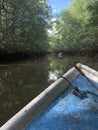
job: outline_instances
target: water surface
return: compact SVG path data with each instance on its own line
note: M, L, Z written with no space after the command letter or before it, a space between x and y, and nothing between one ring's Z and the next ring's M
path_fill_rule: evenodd
M60 76L63 74L74 65L79 62L83 63L97 70L98 70L98 63L97 59L92 58L88 57L76 57L68 56L60 58L56 56L50 56L52 55L44 57L34 60L33 59L19 62L15 63L5 64L1 64L0 67L0 126L6 122L9 119L35 97L46 88Z

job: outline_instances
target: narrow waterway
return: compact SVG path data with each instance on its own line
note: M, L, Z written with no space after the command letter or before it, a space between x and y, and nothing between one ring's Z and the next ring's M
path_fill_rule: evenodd
M97 58L85 57L79 57L65 56L61 58L60 58L56 56L50 56L52 55L44 57L34 60L33 59L19 62L15 63L5 64L1 64L0 67L0 126L3 124L16 113L30 101L46 88L60 76L63 74L74 65L79 62L83 63L97 70L98 70L98 62Z

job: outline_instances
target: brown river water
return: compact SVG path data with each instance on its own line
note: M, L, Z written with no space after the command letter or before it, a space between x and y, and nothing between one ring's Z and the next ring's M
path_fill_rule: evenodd
M53 82L59 77L63 74L74 65L79 62L80 62L89 66L97 70L98 70L98 60L97 58L87 57L79 57L65 56L61 58L54 56L49 55L35 60L35 59L28 60L15 63L5 64L0 64L0 126L3 124L15 114L22 108L39 94L45 89Z

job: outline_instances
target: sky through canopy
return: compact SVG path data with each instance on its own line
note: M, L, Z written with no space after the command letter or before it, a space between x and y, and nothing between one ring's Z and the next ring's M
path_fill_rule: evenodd
M51 5L53 10L53 14L58 13L59 13L64 9L68 7L68 5L73 1L71 0L50 0L50 5Z

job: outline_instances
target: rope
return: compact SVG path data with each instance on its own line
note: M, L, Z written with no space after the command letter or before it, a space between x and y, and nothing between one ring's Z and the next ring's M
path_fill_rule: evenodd
M79 73L84 77L86 78L89 83L90 83L92 87L96 89L98 92L98 89L95 85L84 73L81 69L76 66L74 66Z
M97 97L98 97L98 95L88 90L83 91L83 90L78 89L78 87L74 87L66 77L62 76L61 78L62 78L66 81L67 81L70 86L71 86L72 90L72 94L80 98L81 99L88 98L88 94L93 95Z
M68 79L63 76L60 77L62 78L68 82L68 83L71 87L72 89L74 87L70 82Z

